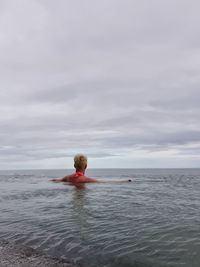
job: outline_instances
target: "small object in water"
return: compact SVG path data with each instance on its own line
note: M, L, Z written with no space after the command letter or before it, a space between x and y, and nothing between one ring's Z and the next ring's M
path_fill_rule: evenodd
M130 180L129 178L128 182L132 182L131 178Z

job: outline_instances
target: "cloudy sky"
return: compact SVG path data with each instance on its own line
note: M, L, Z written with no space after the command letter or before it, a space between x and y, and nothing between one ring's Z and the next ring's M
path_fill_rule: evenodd
M72 168L72 156L78 152L87 153L90 168L109 167L139 168L146 167L199 167L200 153L200 20L199 12L200 4L199 0L83 0L0 0L0 169L61 168Z

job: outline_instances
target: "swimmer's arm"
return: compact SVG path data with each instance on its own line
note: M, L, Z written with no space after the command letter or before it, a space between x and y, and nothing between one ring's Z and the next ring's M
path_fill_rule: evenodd
M57 182L68 182L71 177L72 179L73 175L66 175L68 176L64 176L63 178L56 178L50 179L50 181Z
M132 180L131 179L125 180L120 180L108 179L104 179L102 180L98 180L99 183L123 183L132 182Z

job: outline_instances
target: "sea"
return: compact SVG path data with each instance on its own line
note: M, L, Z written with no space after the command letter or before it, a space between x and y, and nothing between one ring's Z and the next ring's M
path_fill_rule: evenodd
M105 181L101 183L91 183L78 187L68 184L51 182L49 179L69 174L73 170L32 170L0 171L0 239L33 248L41 253L64 260L70 260L75 266L88 267L184 267L200 267L200 169L89 169L86 175ZM130 178L133 182L127 182Z

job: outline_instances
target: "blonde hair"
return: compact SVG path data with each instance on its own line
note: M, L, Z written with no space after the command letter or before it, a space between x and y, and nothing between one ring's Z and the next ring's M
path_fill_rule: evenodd
M76 154L74 157L74 166L76 169L77 170L84 170L87 166L87 157L85 155L81 154Z

